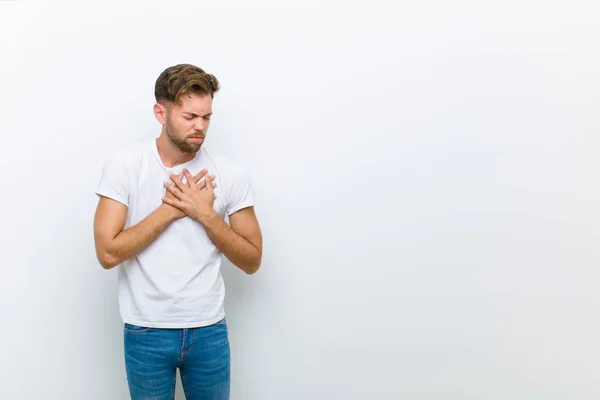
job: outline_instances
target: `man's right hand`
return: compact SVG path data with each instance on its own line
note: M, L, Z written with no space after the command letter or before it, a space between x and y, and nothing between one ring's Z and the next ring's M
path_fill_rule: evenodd
M206 185L207 180L208 178L215 189L216 185L215 180L215 175L210 175L204 180L201 179L207 175L207 170L203 168L198 174L193 177L194 184L198 185L199 189L203 189ZM178 208L172 206L163 202L162 206L168 208L172 212L172 216L173 220L179 219L185 217L186 215L184 211ZM165 198L166 197L170 199L179 200L168 190L166 190ZM177 176L180 180L184 178L183 171ZM171 186L175 184L172 180L168 182ZM189 182L185 182L189 186ZM202 180L202 182L199 181Z

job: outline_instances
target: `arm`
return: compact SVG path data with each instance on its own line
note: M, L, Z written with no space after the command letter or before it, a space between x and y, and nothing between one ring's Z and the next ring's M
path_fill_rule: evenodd
M231 227L227 225L213 207L215 197L212 184L202 186L184 184L180 178L171 174L172 183L165 183L166 190L174 196L163 196L163 202L181 211L202 225L209 237L220 251L235 265L248 274L253 274L258 270L261 264L262 252L262 235L253 206L245 207L229 216ZM184 168L183 172L190 183L193 178L188 170Z
M262 234L253 207L247 207L229 216L231 228L214 210L203 216L197 219L202 224L210 238L220 251L235 265L248 274L252 274L258 271L261 264L262 254Z
M171 222L177 218L177 210L164 203L138 224L123 231L126 222L127 206L109 198L101 196L97 208L94 220L94 234L97 257L103 268L110 269L139 253L154 241L158 236Z

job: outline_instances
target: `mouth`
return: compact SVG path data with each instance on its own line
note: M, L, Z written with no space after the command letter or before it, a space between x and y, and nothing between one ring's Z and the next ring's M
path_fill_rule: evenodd
M189 138L192 142L197 143L198 143L202 142L204 138L202 137L197 136L193 136Z

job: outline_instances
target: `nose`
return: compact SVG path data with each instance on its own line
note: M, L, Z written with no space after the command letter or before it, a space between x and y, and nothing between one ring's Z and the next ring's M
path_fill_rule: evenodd
M194 130L198 132L203 132L206 126L206 122L202 119L201 121L195 123L194 126Z
M197 118L195 122L194 120L194 129L199 132L206 132L206 131L208 128L208 124L210 124L210 120L208 119L201 118Z

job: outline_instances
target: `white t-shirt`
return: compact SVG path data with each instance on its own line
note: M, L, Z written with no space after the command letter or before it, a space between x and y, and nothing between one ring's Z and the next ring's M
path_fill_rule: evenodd
M224 305L225 288L220 270L222 254L208 236L201 224L186 216L173 222L141 253L118 266L118 284L119 306L123 322L149 327L162 328L187 328L205 326L215 323L225 316ZM206 167L208 174L216 176L214 208L223 219L243 208L255 205L251 184L240 165L223 156L212 156L202 147L192 160L172 168L165 167L159 156L155 139L123 148L106 160L96 194L108 197L124 204L128 207L125 229L137 224L160 206L166 190L162 184L170 180L169 173L177 174L186 167L193 176Z

